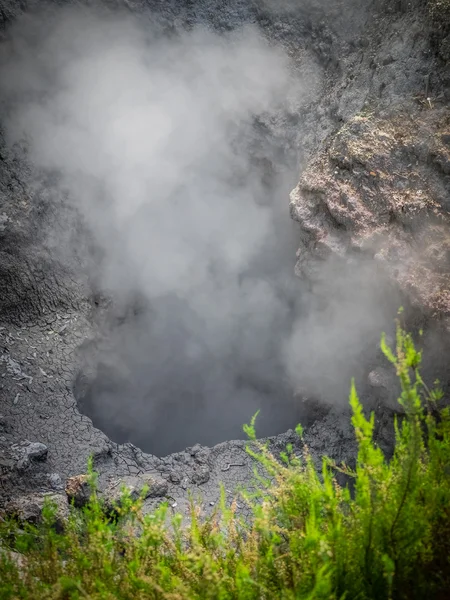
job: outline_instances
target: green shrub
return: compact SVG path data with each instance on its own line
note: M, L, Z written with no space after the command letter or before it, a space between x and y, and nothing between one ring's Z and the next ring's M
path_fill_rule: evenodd
M254 422L244 428L252 441L247 450L258 462L258 494L242 493L254 514L250 522L236 515L236 505L226 506L224 492L220 509L213 517L203 518L194 502L189 526L183 526L181 515L170 516L167 504L149 515L142 515L142 500L132 501L125 493L115 517L106 516L92 480L92 500L82 512L75 511L62 534L53 528L54 508L46 505L43 526L18 530L11 520L2 525L0 560L0 599L160 599L174 600L195 599L347 599L448 598L450 587L450 416L448 408L439 409L440 390L428 390L419 373L421 354L415 348L411 337L398 327L395 352L382 339L382 349L395 368L401 384L401 417L395 423L396 440L393 458L388 462L373 440L374 416L366 418L353 384L350 396L352 420L359 447L355 470L324 458L321 474L317 472L306 447L302 461L288 447L280 464L255 437ZM337 468L355 480L351 491L338 485L334 476Z

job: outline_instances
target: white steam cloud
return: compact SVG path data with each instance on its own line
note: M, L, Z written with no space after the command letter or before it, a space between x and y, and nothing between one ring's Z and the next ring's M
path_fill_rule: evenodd
M26 26L19 29L14 39L22 54L11 61L8 55L2 70L2 92L13 92L18 101L7 131L12 138L29 137L32 159L39 167L60 171L95 232L114 255L118 250L117 239L110 239L112 227L120 227L120 239L135 267L134 271L146 293L153 298L172 291L183 295L202 290L213 264L220 263L221 272L233 275L243 271L270 235L271 207L262 205L260 175L251 170L240 133L250 125L252 117L277 108L299 91L290 75L287 59L250 28L225 38L201 29L171 39L154 37L134 20L103 15L101 19L87 13L67 13L53 24L51 33L42 39L36 31L36 21L32 22L38 43ZM116 261L112 259L102 281L108 287L122 289Z
M295 156L285 159L287 127L285 116L311 100L319 91L321 72L307 64L308 77L295 72L285 54L250 26L223 36L202 28L164 35L128 16L64 10L41 19L33 17L16 24L1 52L0 92L9 109L6 130L10 142L26 137L32 161L40 168L58 172L63 186L78 206L103 255L95 267L98 286L126 305L137 293L148 302L148 310L109 332L108 344L98 366L98 380L88 399L94 422L122 441L128 439L160 454L199 441L207 443L240 435L241 425L258 409L262 408L262 433L274 433L294 424L292 388L302 384L302 367L310 387L333 356L352 322L359 333L346 337L359 345L368 327L358 328L351 303L336 304L325 329L319 316L300 319L301 283L293 277L296 241L294 225L289 221L287 192L295 180ZM335 361L331 375L339 377L339 361ZM360 322L367 313L366 309L357 314ZM357 356L357 347L347 350Z

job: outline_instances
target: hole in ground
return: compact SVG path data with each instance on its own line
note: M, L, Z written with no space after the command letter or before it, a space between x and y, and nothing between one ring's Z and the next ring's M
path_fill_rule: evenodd
M94 424L117 443L131 442L148 453L163 456L199 443L210 446L226 440L245 438L242 427L258 409L257 432L260 437L281 433L299 423L308 425L328 409L312 401L295 397L280 363L278 348L282 329L275 333L273 323L262 340L261 332L249 331L259 346L244 347L249 330L240 337L235 330L228 343L226 331L216 345L186 304L174 298L166 298L160 305L115 324L104 341L95 350L96 357L88 358L89 365L79 373L74 386L74 392L80 411L91 418Z

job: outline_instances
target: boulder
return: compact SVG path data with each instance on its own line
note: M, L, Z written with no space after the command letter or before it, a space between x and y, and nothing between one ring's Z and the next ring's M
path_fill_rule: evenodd
M91 494L90 488L87 475L83 474L71 477L67 480L65 489L67 497L70 503L74 505L75 507L80 508L87 504Z
M208 482L210 478L210 471L208 467L204 465L199 465L201 466L196 467L192 473L190 477L192 483L196 485L200 485L204 484Z
M327 149L312 160L291 195L290 211L292 218L300 224L302 244L297 255L296 274L315 282L321 261L332 255L337 258L349 260L357 254L376 259L378 267L412 305L433 315L444 317L450 315L450 232L448 175L450 171L450 151L448 143L448 111L442 107L412 113L409 107L398 106L395 110L377 115L356 115L329 139Z
M49 502L56 506L56 519L55 524L57 528L62 529L69 515L69 506L66 498L61 494L39 494L38 493L21 496L9 502L4 509L7 515L16 519L22 523L38 524L42 522L42 513L45 502Z
M144 474L134 476L127 476L113 481L104 492L103 495L106 505L112 507L120 504L121 499L124 487L130 494L132 499L136 500L142 495L144 488L147 488L144 498L155 498L164 497L168 491L168 482L161 477L153 474Z
M24 470L30 467L33 461L45 461L47 458L48 450L47 446L42 443L25 440L25 441L18 444L14 444L11 448L11 454L17 461L16 467L20 470Z

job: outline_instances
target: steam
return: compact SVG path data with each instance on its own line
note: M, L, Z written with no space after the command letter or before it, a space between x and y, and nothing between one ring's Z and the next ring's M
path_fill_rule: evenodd
M18 28L15 41L23 56L7 62L2 78L4 91L13 92L17 105L8 128L11 138L30 137L32 160L40 167L59 171L75 199L80 203L89 223L112 258L103 275L103 286L123 291L123 273L117 274L119 255L124 251L135 265L134 275L151 299L169 293L185 295L207 284L213 263L234 279L257 254L270 233L271 207L264 206L261 176L249 163L246 145L253 115L275 110L300 91L289 74L288 62L281 52L269 47L251 27L224 38L201 29L169 39L153 36L132 19L118 19L108 14L96 19L91 13L66 13L54 25L49 37L37 31L33 20L33 39L29 28ZM111 239L111 228L120 229L119 238Z
M319 312L301 282L293 277L297 234L288 212L287 195L298 176L289 117L318 94L322 73L307 59L305 71L295 70L283 51L266 40L256 28L248 26L222 36L202 28L165 34L126 15L67 10L23 20L10 32L10 41L1 49L0 91L9 111L5 126L10 143L26 137L31 159L38 168L59 173L61 187L79 208L100 252L88 262L97 289L105 291L124 307L141 297L144 308L121 324L112 326L101 349L96 381L83 401L94 422L118 441L128 440L161 454L197 442L210 443L241 435L241 424L261 408L260 434L275 433L295 424L296 402L292 392L306 382L309 389L331 398L334 378L349 383L339 361L332 361L343 338L354 344L341 356L357 356L367 330L376 326L382 315L364 320L371 305L368 276L363 296L343 294L327 313ZM329 273L324 276L343 291L346 282ZM328 360L333 366L328 379L320 380ZM60 259L70 261L70 251L60 246ZM354 305L361 307L355 322ZM58 231L48 232L56 240Z

